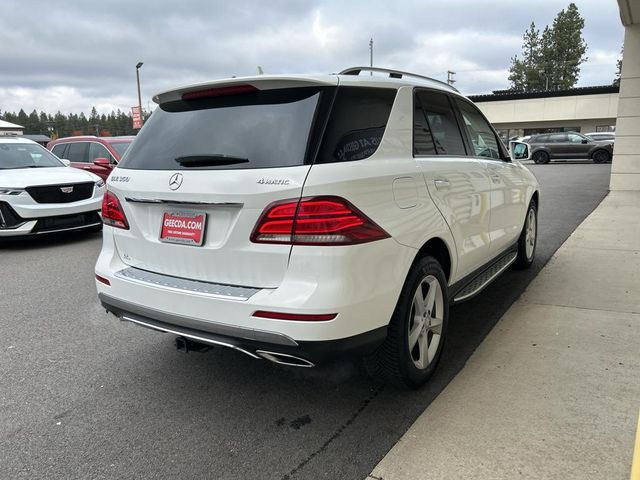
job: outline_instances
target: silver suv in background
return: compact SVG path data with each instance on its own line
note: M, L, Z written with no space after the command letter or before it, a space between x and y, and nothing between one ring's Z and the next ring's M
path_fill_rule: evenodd
M536 164L545 164L554 159L592 159L594 163L607 163L611 161L613 149L613 141L595 141L588 137L579 133L573 132L559 132L532 136L528 141L531 147L531 154L532 158Z

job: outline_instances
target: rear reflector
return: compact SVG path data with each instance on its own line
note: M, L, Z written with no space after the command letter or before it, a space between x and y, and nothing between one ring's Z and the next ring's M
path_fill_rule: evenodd
M111 192L107 190L104 195L101 210L102 219L104 224L114 227L128 230L129 228L128 223L121 205L117 197Z
M190 100L214 97L226 96L253 93L259 91L256 87L248 84L244 84L242 85L237 85L225 87L212 88L195 91L187 92L182 95L182 100Z
M301 200L286 200L274 203L268 206L259 219L251 236L251 241L255 243L271 243L301 245L351 245L369 242L390 237L385 231L344 198L332 196L302 198Z
M108 286L110 286L110 281L106 278L96 274L95 277L97 281L104 284Z
M282 320L295 321L327 321L332 320L337 317L337 313L329 314L301 314L289 313L266 311L257 311L252 314L253 317Z

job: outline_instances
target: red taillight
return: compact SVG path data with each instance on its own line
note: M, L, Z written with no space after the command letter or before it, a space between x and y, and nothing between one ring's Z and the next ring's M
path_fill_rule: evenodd
M129 229L129 227L125 214L117 197L111 192L107 190L103 196L102 209L101 213L104 224L114 227L124 229Z
M267 207L258 221L251 236L251 241L255 243L271 243L301 245L350 245L368 242L390 237L387 233L365 215L342 197L320 197L304 198L300 200L287 200L274 203Z
M244 84L242 85L237 85L225 87L210 88L196 91L187 92L182 95L182 100L191 100L205 98L225 96L253 93L259 91L256 87L248 84Z
M106 278L96 274L95 277L97 281L104 284L108 286L110 286L110 281Z
M326 321L333 320L337 315L337 313L327 314L301 314L266 311L257 311L252 314L253 317L282 320L295 321Z

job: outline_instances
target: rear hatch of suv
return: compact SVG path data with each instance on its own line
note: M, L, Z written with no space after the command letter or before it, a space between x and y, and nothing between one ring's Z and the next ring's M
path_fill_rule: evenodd
M290 244L252 244L250 237L258 219L267 206L276 201L299 198L321 135L322 127L338 81L334 76L322 81L298 80L253 80L249 83L226 83L169 92L158 97L158 106L108 181L109 190L119 199L130 229L113 229L116 247L123 262L139 269L171 276L216 283L263 288L276 288L284 277L291 249Z

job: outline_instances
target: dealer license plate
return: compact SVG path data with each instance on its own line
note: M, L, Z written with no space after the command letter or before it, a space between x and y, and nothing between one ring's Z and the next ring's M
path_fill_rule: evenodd
M160 241L169 243L173 243L186 245L199 246L203 245L206 221L206 214L202 212L164 212L162 222L160 237Z

